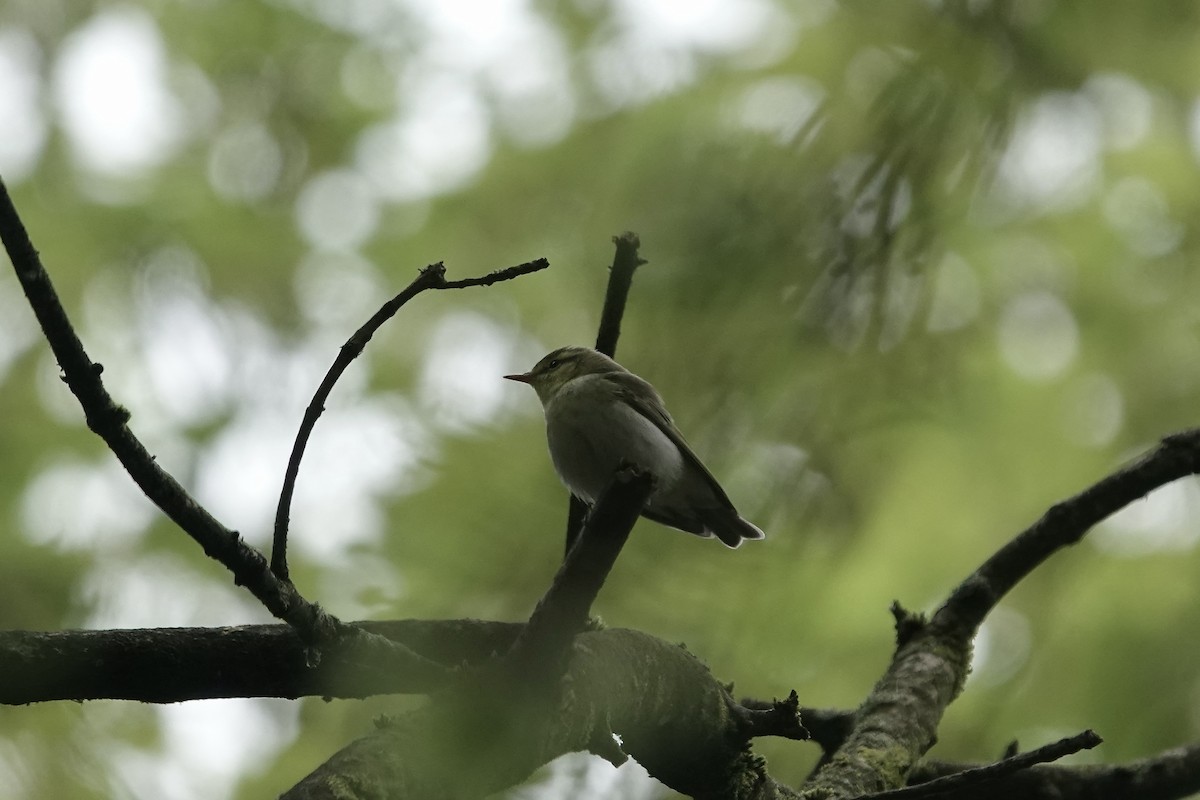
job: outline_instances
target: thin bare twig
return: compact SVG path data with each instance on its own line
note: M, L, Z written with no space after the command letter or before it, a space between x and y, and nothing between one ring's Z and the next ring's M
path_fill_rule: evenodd
M540 258L533 261L496 270L483 276L447 281L432 288L439 289L455 289L479 286L489 286L495 283L510 280L534 272L548 268L549 264L545 258Z
M1200 741L1163 751L1146 758L1113 764L1088 764L1076 765L1040 764L1008 776L1001 781L980 784L963 793L972 800L1010 800L1015 797L1024 800L1094 800L1101 797L1107 800L1177 800L1200 793ZM928 780L962 772L964 765L931 761L922 763L914 772Z
M1074 736L1062 739L1034 750L1012 756L991 764L948 775L919 784L873 794L861 795L853 800L911 800L938 796L950 792L969 789L998 780L1036 765L1058 760L1068 755L1098 746L1103 740L1091 729Z
M324 405L334 386L351 362L360 355L377 330L405 304L423 291L430 289L452 289L490 285L544 269L550 266L545 258L494 271L482 277L446 281L444 265L440 262L424 267L413 282L386 303L344 343L307 407L295 439L286 470L275 517L271 563L271 571L281 580L290 581L287 559L287 538L291 504L301 462L309 439L317 421L324 410Z

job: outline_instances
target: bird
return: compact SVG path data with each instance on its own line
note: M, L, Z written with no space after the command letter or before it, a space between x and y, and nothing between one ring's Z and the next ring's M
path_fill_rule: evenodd
M640 514L664 525L704 537L715 536L729 548L736 548L745 540L764 539L764 531L740 516L722 487L685 441L653 386L598 350L579 346L564 346L544 356L529 372L502 376L506 379L531 385L542 404L546 422L548 447L556 473L571 492L590 506L608 485L619 467L629 463L651 472L656 485Z

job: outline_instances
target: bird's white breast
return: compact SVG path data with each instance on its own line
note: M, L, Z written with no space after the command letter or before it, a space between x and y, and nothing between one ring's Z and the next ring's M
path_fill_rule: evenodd
M547 433L551 458L560 477L572 492L592 503L608 484L619 465L625 460L648 470L657 478L656 496L668 492L677 484L683 471L683 457L673 442L652 422L622 400L612 390L612 385L600 375L586 375L574 379L565 384L546 406Z

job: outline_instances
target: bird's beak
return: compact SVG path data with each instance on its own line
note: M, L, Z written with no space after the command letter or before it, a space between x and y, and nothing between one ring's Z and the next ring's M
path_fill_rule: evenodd
M510 380L528 384L532 384L533 380L531 373L524 373L520 374L504 375L503 378Z

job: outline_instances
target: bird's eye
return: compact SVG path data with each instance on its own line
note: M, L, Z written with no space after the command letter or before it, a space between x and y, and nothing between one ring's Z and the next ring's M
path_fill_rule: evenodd
M547 366L547 369L553 369L557 368L560 364L559 360L555 359L551 360Z

